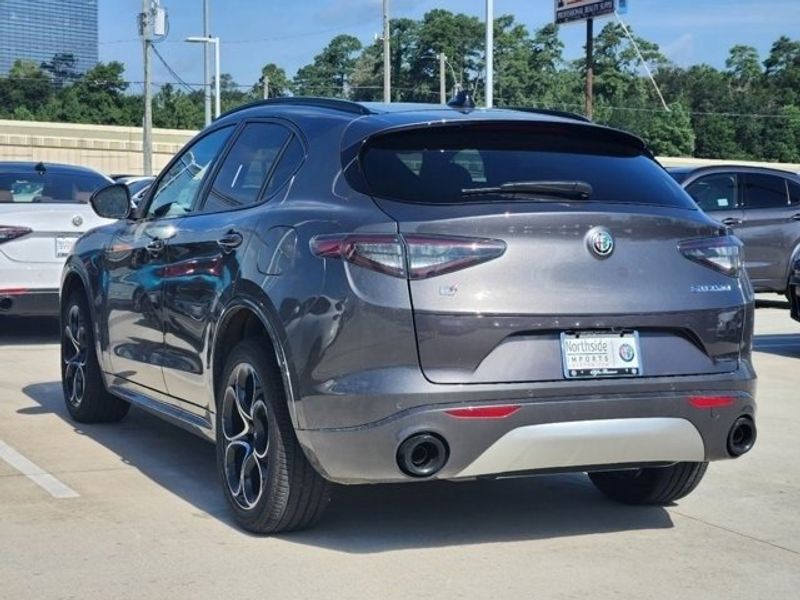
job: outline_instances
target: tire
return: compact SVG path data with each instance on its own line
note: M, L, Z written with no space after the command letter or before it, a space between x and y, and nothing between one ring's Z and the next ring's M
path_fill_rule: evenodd
M269 342L257 339L248 339L237 344L231 352L217 387L217 466L225 496L240 526L254 533L267 534L299 530L313 525L322 515L330 499L330 484L319 475L307 459L298 441L291 420L279 370L274 361L264 353Z
M84 294L76 290L71 293L61 311L61 363L62 385L66 406L71 417L76 421L82 423L99 423L118 422L126 416L130 407L127 402L111 394L106 390L97 358L88 306Z
M619 471L606 471L589 473L590 479L599 490L609 498L626 504L639 505L666 505L686 496L694 490L702 479L708 466L707 462L694 463L684 462L666 467Z

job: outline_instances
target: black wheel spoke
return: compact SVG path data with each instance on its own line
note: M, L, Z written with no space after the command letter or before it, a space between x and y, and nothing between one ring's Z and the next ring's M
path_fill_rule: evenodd
M263 388L257 373L252 365L242 362L233 369L226 383L221 404L221 420L223 451L224 478L231 496L237 505L244 510L251 510L257 505L263 493L269 448L269 414L267 404L263 396Z
M78 407L83 400L86 384L86 370L88 358L88 349L86 325L78 305L74 304L68 310L62 341L63 378L67 399L74 407Z

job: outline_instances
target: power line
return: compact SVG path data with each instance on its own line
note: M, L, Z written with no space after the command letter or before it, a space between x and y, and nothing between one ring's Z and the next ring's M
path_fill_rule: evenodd
M155 46L154 44L152 47L153 52L162 64L173 77L173 78L190 92L196 91L176 73L163 57Z

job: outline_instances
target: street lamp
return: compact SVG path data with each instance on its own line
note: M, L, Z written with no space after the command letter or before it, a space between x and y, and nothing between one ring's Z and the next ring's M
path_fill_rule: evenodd
M185 42L196 43L213 44L215 52L215 87L214 91L215 97L215 118L219 118L221 111L220 75L220 41L219 37L186 37Z

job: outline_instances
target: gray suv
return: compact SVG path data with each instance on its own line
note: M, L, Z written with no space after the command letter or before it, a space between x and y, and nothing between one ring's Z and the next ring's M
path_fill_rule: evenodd
M800 255L800 176L789 172L766 168L730 165L693 168L669 168L669 172L689 193L701 209L730 228L743 241L745 248L744 256L746 269L756 292L774 292L787 295L792 264Z
M568 115L448 106L357 103L293 97L244 107L221 117L189 143L160 174L141 203L131 211L126 186L116 184L94 194L92 204L99 214L120 220L81 237L67 262L61 291L63 388L68 411L79 422L116 421L134 404L214 442L223 492L240 525L255 532L288 531L313 524L327 505L332 484L458 480L560 471L585 471L607 496L631 504L664 504L685 496L698 485L709 461L738 457L752 448L755 438L755 376L751 360L754 294L741 267L741 243L701 211L636 137Z

